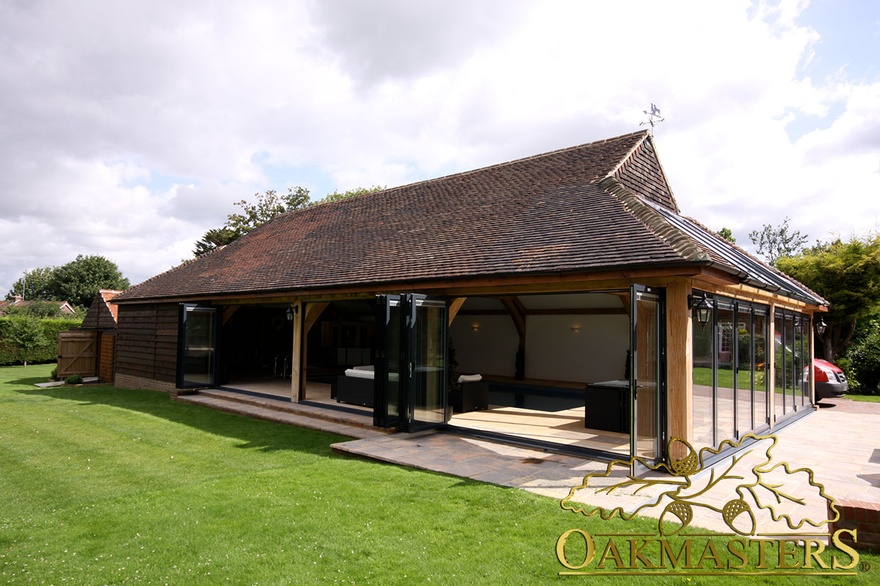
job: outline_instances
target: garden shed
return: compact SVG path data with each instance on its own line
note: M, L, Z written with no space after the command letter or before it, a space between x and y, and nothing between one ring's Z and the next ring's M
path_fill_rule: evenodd
M236 241L119 294L116 385L180 393L215 387L276 396L333 410L370 413L375 426L411 431L439 427L472 434L607 457L638 456L650 462L666 458L669 439L678 436L701 448L790 422L812 410L811 358L813 323L827 305L821 297L680 213L649 132L638 132L283 214Z

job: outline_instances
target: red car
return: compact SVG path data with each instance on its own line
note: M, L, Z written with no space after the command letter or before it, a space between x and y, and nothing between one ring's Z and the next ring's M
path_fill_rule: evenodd
M835 365L825 360L816 358L813 362L814 366L815 392L815 399L817 403L824 398L830 398L839 397L848 393L848 383L845 375L841 369Z

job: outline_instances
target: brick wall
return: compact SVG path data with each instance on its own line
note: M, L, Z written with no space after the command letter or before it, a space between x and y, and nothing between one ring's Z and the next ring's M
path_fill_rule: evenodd
M854 546L847 535L842 535L842 540L857 549L880 552L880 503L851 500L841 500L836 502L836 506L840 514L840 519L831 525L830 529L833 533L839 529L857 529L857 540ZM829 511L829 518L833 518L833 511Z
M114 386L121 388L138 389L160 391L175 394L177 390L174 382L173 383L116 372Z

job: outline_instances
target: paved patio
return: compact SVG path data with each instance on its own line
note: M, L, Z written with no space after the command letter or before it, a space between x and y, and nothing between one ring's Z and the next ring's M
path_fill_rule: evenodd
M605 474L607 463L446 433L429 432L420 434L397 434L373 437L335 444L332 448L339 453L369 458L525 490L562 500L573 487L581 485L585 475L593 473ZM845 399L825 399L815 412L777 432L778 444L772 450L773 463L786 462L792 468L807 468L813 471L813 482L823 485L826 494L836 500L854 500L880 502L880 404L858 402ZM650 496L635 492L608 500L608 496L599 499L590 488L576 492L576 500L606 507L619 506L628 512L649 501ZM730 492L716 501L709 499L700 502L716 505L717 511L701 507L695 510L691 526L729 532L718 511L731 496ZM783 473L789 484L786 488L794 495L818 493L805 479L806 473L792 475ZM825 500L812 498L797 511L799 517L826 519ZM755 510L759 533L772 531L770 515ZM696 485L700 479L707 482L713 472L707 470L691 477ZM660 516L659 506L642 511L646 516ZM731 463L729 459L713 467L717 474Z

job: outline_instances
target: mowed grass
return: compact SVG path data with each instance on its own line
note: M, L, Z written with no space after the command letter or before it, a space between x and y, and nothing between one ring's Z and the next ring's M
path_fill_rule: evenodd
M51 366L0 367L0 584L538 584L587 579L557 575L564 568L555 560L555 541L565 530L577 527L596 533L651 532L657 521L605 522L564 512L556 499L448 476L334 455L330 444L345 439L333 435L256 420L171 401L166 394L96 386L37 389L32 384L46 379ZM631 576L607 579L622 584L733 583L743 578ZM852 583L853 578L824 578L818 584ZM855 580L870 584L877 574L861 573Z
M869 395L853 394L851 393L846 395L846 398L856 401L865 402L880 403L880 395Z

